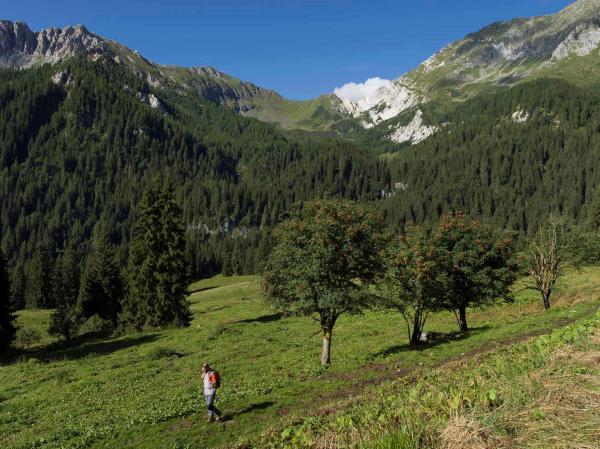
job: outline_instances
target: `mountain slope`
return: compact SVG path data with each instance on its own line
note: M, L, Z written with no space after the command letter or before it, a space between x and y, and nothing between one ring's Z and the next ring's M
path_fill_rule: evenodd
M561 80L540 79L522 83L469 99L446 115L440 113L435 119L449 122L445 129L426 140L389 158L390 170L397 178L397 188L382 204L389 221L401 225L407 223L435 223L443 213L459 210L501 229L509 229L532 235L550 214L560 215L571 223L584 224L587 217L587 208L600 187L600 127L600 90L596 87L589 88L577 87Z
M188 68L161 65L150 62L138 53L116 42L101 37L89 31L82 25L60 29L52 28L33 33L25 23L2 20L0 24L0 67L24 69L45 64L54 64L68 59L74 56L85 54L92 60L104 58L127 67L134 73L155 88L171 89L188 94L195 94L213 103L230 107L244 115L257 118L263 121L277 123L286 128L293 128L315 130L327 130L334 123L348 117L336 96L324 96L308 101L297 101L287 100L275 92L235 78L209 67L196 67Z
M523 81L544 77L565 79L586 86L600 79L598 47L600 43L600 0L579 0L557 14L495 23L450 44L410 72L365 98L355 102L330 94L306 101L287 100L275 92L235 78L209 67L187 68L155 64L122 45L93 34L82 26L45 30L35 33L22 23L0 21L0 67L25 68L45 63L54 63L82 53L93 59L104 57L126 66L154 87L200 97L216 104L227 106L244 115L292 129L335 132L345 137L357 139L365 145L376 145L383 140L403 144L420 142L444 127L445 123L428 119L427 109L434 103L434 109L452 109L460 102L499 87L507 87ZM379 125L380 129L373 133L362 132Z
M498 22L449 45L431 57L415 69L359 102L342 101L348 112L362 121L364 127L371 128L410 110L410 117L402 119L402 124L386 123L382 126L394 128L379 133L398 143L408 142L416 143L444 127L444 123L423 121L421 116L432 102L447 108L453 108L457 103L499 87L506 87L528 80L545 77L564 79L586 87L600 79L598 47L600 43L600 0L580 0L556 14L528 19L517 19L505 22Z
M227 108L216 106L198 97L155 89L120 64L104 58L94 62L85 57L75 57L55 66L42 65L29 70L15 71L0 70L0 232L3 249L13 263L23 263L40 243L48 245L52 252L61 250L67 244L85 246L99 223L112 230L114 243L121 245L119 256L121 263L140 191L150 179L159 176L172 181L189 229L190 265L194 273L221 269L229 250L222 245L235 243L231 238L233 229L247 237L238 242L238 261L243 271L254 271L261 258L254 255L262 239L264 247L269 230L281 214L297 203L327 194L365 200L376 198L388 184L385 166L370 155L334 140L311 141L287 135L270 125L242 117Z

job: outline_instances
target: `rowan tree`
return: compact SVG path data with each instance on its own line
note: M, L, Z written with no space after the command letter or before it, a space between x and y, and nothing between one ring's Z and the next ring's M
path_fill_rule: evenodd
M300 316L311 316L320 326L323 338L321 365L328 366L331 361L331 342L335 324L341 315L358 313L374 304L369 286L382 271L382 250L383 244L381 219L367 208L348 201L332 200L307 202L301 209L294 212L290 218L281 224L276 232L276 243L270 255L263 278L263 291L278 309Z
M445 295L448 278L444 271L444 251L435 245L436 241L432 239L422 229L415 227L411 227L406 230L405 234L395 240L394 244L388 246L386 261L386 272L385 277L380 287L382 294L382 302L384 306L400 312L406 324L409 341L412 346L418 345L427 319L432 312L443 309L445 305Z
M463 214L454 213L446 215L440 222L434 235L435 243L444 253L444 271L447 277L446 294L446 307L456 312L460 330L465 333L469 330L466 312L468 308L482 307L502 298L510 300L510 289L517 277L518 269L514 253L512 239L499 237L489 228L481 225L477 220L467 220Z

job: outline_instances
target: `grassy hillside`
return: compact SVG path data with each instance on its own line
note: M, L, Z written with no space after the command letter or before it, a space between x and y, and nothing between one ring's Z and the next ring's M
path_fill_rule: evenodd
M449 449L522 448L580 449L597 448L600 438L600 311L582 322L556 329L552 333L504 348L451 362L438 369L421 371L419 376L386 384L365 395L339 402L310 415L288 419L288 426L278 433L271 432L256 439L254 444L243 446L249 448L316 448L405 449L438 448Z
M14 364L0 368L0 446L9 448L50 447L218 447L252 439L264 431L276 435L296 417L314 413L345 398L374 391L380 383L419 372L452 360L466 358L504 344L517 341L590 316L597 309L600 292L600 268L571 271L561 280L554 310L544 314L539 300L534 294L519 292L515 304L495 306L485 311L472 311L470 316L474 331L468 339L457 335L454 317L448 314L435 315L426 329L438 333L435 339L418 351L408 350L403 324L396 314L373 312L340 320L333 341L333 366L324 373L318 363L320 340L315 323L309 319L281 317L261 300L257 278L250 277L226 278L218 277L190 285L193 319L190 328L150 332L106 340L81 341L69 348L34 348ZM206 424L199 385L199 367L206 360L214 364L224 377L218 405L231 419L221 425ZM44 328L39 323L47 319L47 312L25 311L19 317L20 326ZM45 335L44 344L52 343Z

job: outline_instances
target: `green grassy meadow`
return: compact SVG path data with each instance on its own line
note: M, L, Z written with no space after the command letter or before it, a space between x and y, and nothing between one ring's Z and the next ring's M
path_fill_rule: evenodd
M226 278L219 276L191 284L190 299L194 318L190 328L152 331L109 339L80 341L69 347L55 346L45 330L49 317L48 311L22 311L18 320L19 326L35 328L43 335L41 344L32 348L12 364L0 367L0 448L80 447L191 448L244 447L243 443L269 431L278 433L291 417L306 415L352 396L368 394L383 383L454 361L472 357L502 345L513 343L592 316L600 304L600 267L570 271L560 279L551 312L543 312L541 301L535 293L521 290L521 283L515 285L516 302L469 312L470 325L474 329L469 337L459 336L454 316L446 313L433 316L426 327L426 331L439 333L437 339L417 350L408 349L404 322L397 313L381 311L341 319L334 330L331 367L324 372L319 365L321 339L317 324L310 318L283 317L264 302L259 292L259 280L251 276ZM200 365L207 360L222 374L223 382L217 405L228 418L223 424L208 424L206 420L199 375Z

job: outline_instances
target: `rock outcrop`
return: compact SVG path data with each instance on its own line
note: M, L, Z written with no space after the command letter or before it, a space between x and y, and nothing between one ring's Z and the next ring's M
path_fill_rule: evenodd
M374 126L416 106L421 106L433 100L447 101L457 96L462 100L494 85L511 85L546 70L569 56L589 56L600 47L600 0L580 0L556 14L552 15L494 23L447 46L432 56L415 69L396 80L391 87L384 87L368 97L354 102L342 98L342 104L348 113L362 120L363 126L367 128ZM444 126L423 126L421 116L417 113L410 124L399 127L389 136L396 142L417 141L430 135ZM515 120L524 120L520 114Z
M2 20L0 24L0 66L14 68L25 68L44 63L55 63L81 53L94 54L104 54L109 51L105 40L90 32L83 25L71 26L63 28L50 28L35 33L25 24L21 22L13 22Z

